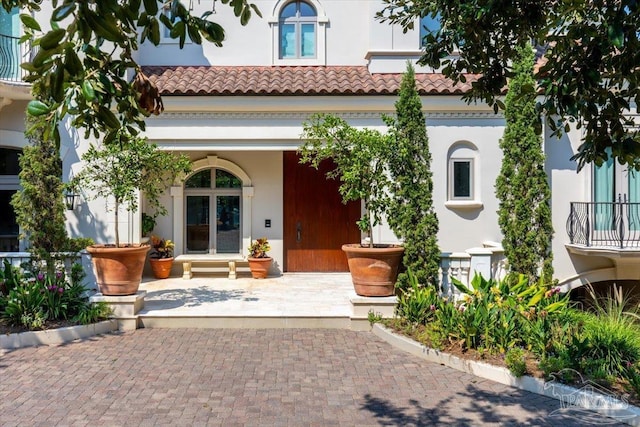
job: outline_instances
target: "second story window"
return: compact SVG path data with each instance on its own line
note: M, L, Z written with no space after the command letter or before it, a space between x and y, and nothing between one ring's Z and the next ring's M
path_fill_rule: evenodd
M429 35L434 36L441 29L440 16L439 14L434 16L430 15L425 16L420 19L419 30L420 42L420 46L423 46L425 42L425 38Z
M309 4L303 1L297 0L286 5L282 10L279 17L279 56L282 59L311 58L316 58L317 24L317 14L315 9Z

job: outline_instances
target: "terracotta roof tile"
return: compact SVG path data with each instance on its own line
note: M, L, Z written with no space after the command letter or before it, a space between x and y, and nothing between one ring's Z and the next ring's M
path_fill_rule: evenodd
M390 95L398 92L402 78L402 73L371 74L366 66L312 66L304 67L282 66L162 66L144 67L144 72L156 83L163 95ZM437 94L442 95L467 93L475 76L468 76L466 83L455 84L440 73L416 73L417 86L421 94Z

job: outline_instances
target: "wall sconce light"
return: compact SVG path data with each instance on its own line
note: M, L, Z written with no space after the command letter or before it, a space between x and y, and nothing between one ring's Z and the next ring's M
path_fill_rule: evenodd
M212 10L212 14L213 12L215 15L216 11L215 7L216 5L216 0L213 0ZM192 11L193 9L193 0L190 0L189 5L189 11ZM200 0L198 0L198 4L200 4Z
M76 199L79 199L79 195L74 193L70 190L66 190L64 194L65 199L65 203L67 210L74 210L75 205L76 203Z

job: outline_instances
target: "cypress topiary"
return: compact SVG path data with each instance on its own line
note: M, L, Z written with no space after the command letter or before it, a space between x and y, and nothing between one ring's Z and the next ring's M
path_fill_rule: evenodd
M395 104L396 110L396 118L384 118L390 128L394 143L389 147L388 165L393 187L391 191L392 199L389 207L387 220L392 231L403 240L405 249L403 262L405 268L412 271L421 285L437 285L441 255L437 242L437 236L439 224L433 205L433 181L430 167L431 161L425 118L415 80L415 70L409 62L402 81L398 99ZM399 274L397 286L404 290L410 287L407 272Z
M514 62L514 76L509 83L508 93L505 102L506 127L500 145L503 152L503 158L501 170L496 182L496 195L499 201L499 224L504 237L502 242L509 266L509 271L513 273L522 273L533 279L537 279L542 276L544 280L551 280L553 274L551 244L553 229L550 207L551 194L546 172L544 168L545 160L542 148L542 138L536 131L540 126L540 117L536 109L535 81L533 76L534 54L531 46L523 46L518 51L518 56Z
M68 247L68 238L65 227L64 207L63 202L62 163L58 150L54 141L44 139L40 130L34 130L27 134L30 144L24 147L20 160L21 170L19 174L21 190L15 193L11 200L21 232L21 239L29 239L29 250L35 260L46 260L49 268L53 268L52 253L63 251Z

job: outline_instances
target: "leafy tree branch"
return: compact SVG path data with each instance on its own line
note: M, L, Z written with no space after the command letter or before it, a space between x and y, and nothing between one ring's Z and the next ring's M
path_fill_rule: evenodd
M524 89L538 92L544 98L536 108L545 115L556 136L568 130L571 123L583 131L583 141L573 158L580 168L591 161L600 166L611 155L621 163L640 169L640 133L630 114L640 101L640 68L638 64L640 16L640 4L634 0L607 1L575 0L566 1L538 0L523 2L507 2L480 0L383 0L384 8L376 15L380 21L400 25L406 31L415 27L422 16L437 17L442 25L438 30L428 32L423 40L424 52L419 63L437 68L454 81L465 81L464 73L480 74L479 80L472 82L472 90L464 96L467 101L481 100L493 105L496 111L504 106L500 100L508 81L514 74L513 62L518 46L535 41L543 55L536 70L535 84Z

